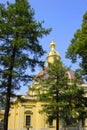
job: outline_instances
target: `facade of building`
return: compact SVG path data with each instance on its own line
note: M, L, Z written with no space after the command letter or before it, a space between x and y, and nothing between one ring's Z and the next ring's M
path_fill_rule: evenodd
M0 130L3 130L3 122L4 114L4 110L0 110Z
M9 119L8 123L9 121L8 128L10 130L55 130L56 128L56 124L55 120L52 122L48 122L47 124L46 120L46 116L45 114L41 114L40 112L41 108L42 110L43 102L39 101L36 97L35 95L36 95L34 91L32 90L35 90L30 88L36 88L41 87L39 86L41 85L36 82L34 80L28 89L27 93L25 95L21 95L12 100L12 102L9 114ZM50 51L47 56L46 61L46 66L48 66L48 62L49 62L53 63L55 58L61 59L60 58L60 57L59 53L55 50L55 46L56 46L53 40L50 45L51 50ZM87 121L85 121L85 124L83 128L81 124L78 125L80 126L74 126L66 128L66 130L87 130L87 123L86 123ZM68 71L67 73L69 77L69 78L71 81L74 77L74 72L72 71ZM65 130L65 129L64 125L62 121L59 122L60 126L60 130ZM45 73L45 69L43 70L41 70L38 75L41 76L43 76ZM87 85L85 84L80 85L83 87L84 87L85 91L87 91ZM0 116L1 119L3 116L1 117L1 113ZM86 94L85 96L87 96ZM31 95L33 96L30 96Z

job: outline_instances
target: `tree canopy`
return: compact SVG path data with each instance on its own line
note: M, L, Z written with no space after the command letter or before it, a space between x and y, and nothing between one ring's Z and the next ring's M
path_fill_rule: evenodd
M86 80L87 80L87 11L83 16L82 24L80 29L76 30L75 34L74 32L74 37L72 38L71 43L68 48L66 53L66 57L69 58L74 64L77 60L78 63L78 59L80 59L79 62L79 66L80 66L82 70L82 74L84 75Z
M26 83L32 79L30 72L28 69L33 71L35 70L35 66L38 65L43 66L43 61L40 60L41 56L43 56L45 52L40 44L40 37L41 39L44 35L48 35L49 34L51 30L50 28L46 29L43 26L44 21L38 22L40 21L35 20L34 15L35 15L34 11L31 7L30 2L29 4L27 0L15 0L15 3L10 4L8 1L6 5L2 4L0 4L0 91L2 95L5 94L6 96L6 105L4 119L4 130L7 130L8 119L8 115L10 106L10 97L14 94L14 90L17 89L19 89L21 86L21 82Z
M68 69L64 67L63 63L59 60L54 60L56 61L52 64L49 63L48 67L45 74L42 78L40 76L40 81L38 78L37 81L43 86L39 89L38 96L41 101L43 101L43 107L41 111L41 112L45 112L47 116L47 120L50 121L52 121L54 118L56 121L56 130L59 130L59 120L60 120L64 121L67 125L71 123L76 123L80 120L84 119L86 115L85 108L85 100L83 94L84 96L84 91L79 85L81 79L77 78L77 76L75 76L79 74L74 74L74 80L73 78L71 82L69 78L67 72L69 71Z

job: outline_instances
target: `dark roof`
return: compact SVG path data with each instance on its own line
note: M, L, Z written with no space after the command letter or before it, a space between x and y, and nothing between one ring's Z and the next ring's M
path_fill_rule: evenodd
M67 73L69 77L69 79L74 79L74 77L75 71L71 70L68 70ZM38 77L46 76L46 69L48 68L46 68L42 69L38 74L37 77Z

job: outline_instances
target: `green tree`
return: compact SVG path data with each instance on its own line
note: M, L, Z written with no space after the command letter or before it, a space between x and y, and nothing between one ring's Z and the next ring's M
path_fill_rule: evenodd
M0 96L0 110L4 110L5 108L5 101L6 103L5 95L4 97L1 93Z
M80 29L79 29L74 33L74 37L72 38L71 43L68 48L66 53L66 57L69 58L74 64L77 60L78 63L78 59L80 59L79 62L79 66L80 66L82 70L82 74L84 75L86 80L87 80L87 11L83 16L82 24Z
M43 86L37 90L35 91L39 91L38 94L39 92L38 96L41 101L43 101L43 107L41 111L39 112L45 112L47 116L47 120L50 121L52 121L54 118L56 121L56 130L59 130L59 120L62 119L66 124L70 123L70 120L72 123L76 123L77 120L84 118L85 114L85 101L83 96L84 92L83 89L77 86L77 83L79 83L81 79L76 78L75 77L71 83L69 80L68 73L68 69L66 69L60 60L55 60L54 64L49 64L45 74L42 78L41 76L39 80L37 77L37 81Z
M38 65L43 66L43 61L40 60L40 58L45 52L40 44L39 40L45 35L47 35L50 33L51 29L45 29L43 26L43 21L40 22L35 20L34 15L34 11L31 7L27 0L16 0L15 3L11 4L7 2L7 4L6 5L0 4L0 89L2 94L3 92L6 96L5 112L4 117L4 130L7 130L8 128L8 117L10 105L10 98L13 94L14 96L14 91L15 89L19 89L21 86L21 82L25 84L26 83L32 79L32 77L30 71L30 70L34 71L35 70L35 66ZM29 71L27 70L28 68L29 70Z

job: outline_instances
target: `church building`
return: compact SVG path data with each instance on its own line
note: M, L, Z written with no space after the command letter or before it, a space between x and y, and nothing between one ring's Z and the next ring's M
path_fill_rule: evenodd
M42 108L43 104L44 103L39 100L37 100L37 97L35 95L34 88L38 88L40 84L36 83L38 82L32 81L32 83L29 87L26 94L24 95L20 95L13 99L12 98L11 106L9 114L8 126L8 130L56 130L56 123L54 119L53 122L46 122L46 115L39 112ZM61 59L60 55L59 54L56 50L56 45L53 40L50 44L50 51L47 56L46 59L46 68L48 64L48 62L49 62L53 63L55 58L60 59ZM67 72L69 78L71 81L74 77L74 72L70 70L70 71ZM45 74L45 70L46 69L42 70L36 75L40 76L43 76ZM79 129L80 130L87 130L87 121L86 119L84 127L81 126L81 129ZM59 123L60 127L60 130L66 130L64 129L64 125L61 120ZM68 128L65 129L67 130L77 130L79 128L72 126L74 127ZM81 84L82 88L83 86L86 92L87 90L87 84ZM87 96L86 94L85 96ZM32 88L34 89L31 89ZM33 96L30 96L31 95Z

